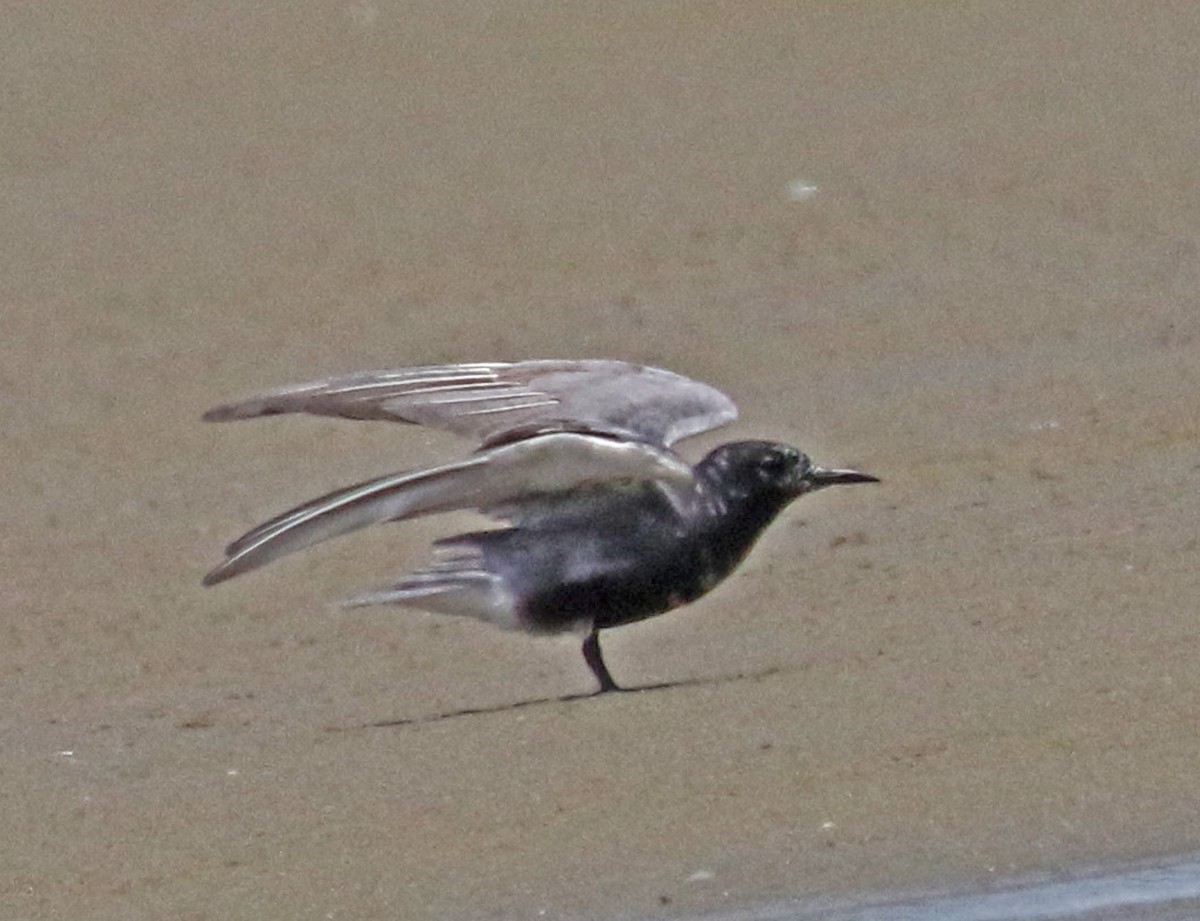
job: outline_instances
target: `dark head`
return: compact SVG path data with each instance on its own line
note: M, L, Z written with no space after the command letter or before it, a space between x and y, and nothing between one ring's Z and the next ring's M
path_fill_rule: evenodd
M879 482L875 477L850 470L825 469L814 466L806 455L791 446L765 441L726 443L713 450L695 468L704 510L710 521L710 551L717 572L725 576L749 550L763 529L794 499L829 486L856 483Z
M728 496L762 501L767 504L776 503L781 507L799 496L835 485L878 482L877 477L851 470L815 467L808 456L795 448L784 444L764 441L745 441L724 444L713 450L698 466L698 472Z

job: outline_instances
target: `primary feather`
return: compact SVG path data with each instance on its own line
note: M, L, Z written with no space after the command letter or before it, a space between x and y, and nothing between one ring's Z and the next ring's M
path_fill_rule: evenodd
M731 399L713 387L668 371L611 360L537 360L512 363L477 363L355 373L266 392L246 400L213 408L203 417L210 421L228 421L287 413L303 413L363 420L383 420L417 424L450 431L487 444L543 429L609 434L667 447L684 438L732 421L738 413Z

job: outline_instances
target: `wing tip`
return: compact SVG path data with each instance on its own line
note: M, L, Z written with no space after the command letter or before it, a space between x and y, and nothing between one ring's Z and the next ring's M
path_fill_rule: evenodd
M207 572L202 579L201 584L206 587L210 587L232 578L235 574L227 570L227 561Z
M206 573L202 580L202 586L209 587L222 583L245 573L259 568L272 561L273 557L264 558L257 554L242 554L231 556Z
M243 554L239 555L230 555L202 577L202 585L208 587L222 583L242 574L264 565L269 560L262 560L250 555Z
M334 604L337 609L352 609L382 604L386 603L383 591L376 590L363 592L338 600Z
M286 410L280 410L272 407L260 400L252 400L243 402L223 404L212 408L203 413L201 420L207 422L223 422L241 420L270 415L282 414Z

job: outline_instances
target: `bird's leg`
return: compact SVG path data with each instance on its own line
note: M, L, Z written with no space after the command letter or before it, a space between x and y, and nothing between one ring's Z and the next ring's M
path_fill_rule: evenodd
M598 693L624 690L615 683L603 660L599 643L599 635L598 628L593 628L583 642L582 651L585 659L590 669L599 682L600 686Z

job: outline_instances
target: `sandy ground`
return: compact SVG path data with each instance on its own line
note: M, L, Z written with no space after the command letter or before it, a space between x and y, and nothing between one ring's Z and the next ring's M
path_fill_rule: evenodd
M0 408L3 443L0 915L7 918L436 919L678 916L786 897L977 880L1198 847L1200 513L1200 257L1200 9L1190 3L986 4L419 2L140 3L27 4L4 15L0 117ZM714 382L738 398L744 419L721 436L789 439L826 463L862 466L887 483L806 500L786 513L735 578L694 608L610 635L609 665L626 684L699 680L670 690L390 728L365 725L588 689L574 640L536 640L416 613L331 611L330 602L421 561L438 522L358 534L209 591L198 584L226 541L269 514L353 479L442 459L467 446L416 430L294 418L223 427L198 422L206 407L257 389L344 370L487 358L612 356L663 365Z

